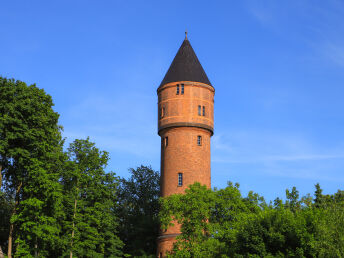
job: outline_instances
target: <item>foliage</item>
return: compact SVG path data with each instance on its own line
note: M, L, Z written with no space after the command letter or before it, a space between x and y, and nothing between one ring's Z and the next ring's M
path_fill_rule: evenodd
M159 182L159 173L150 167L142 166L142 165L136 169L130 169L131 177L128 179L121 178L118 190L118 209L117 211L120 219L119 232L119 236L125 244L124 252L131 255L137 256L152 255L155 257L156 251L156 240L159 230L159 219L158 221L160 187Z
M10 197L5 193L0 192L0 242L0 246L2 250L3 251L7 250L7 243L9 232L9 226L10 222L11 212L13 208L13 204Z
M104 169L108 161L108 152L100 151L88 138L85 140L75 140L68 149L68 154L69 160L62 178L63 191L64 195L65 218L63 222L64 233L63 238L67 247L65 251L65 255L70 253L79 257L120 257L122 254L121 249L123 244L116 235L118 223L115 211L116 207L116 197L117 179L113 173L105 173Z
M59 229L55 219L59 215L61 194L58 182L58 172L54 169L59 166L59 158L62 152L61 128L58 124L58 114L52 110L53 103L51 97L34 85L27 86L24 82L11 80L0 77L0 166L2 170L2 189L5 190L14 206L11 214L9 238L9 256L11 256L12 240L16 242L16 253L21 256L26 255L43 254L56 247L57 238Z
M162 208L160 214L161 223L165 229L175 223L181 224L181 232L169 256L174 257L344 257L344 211L343 192L339 191L333 195L323 196L319 185L316 186L315 201L311 200L309 195L299 199L299 193L295 187L286 191L286 199L284 203L279 199L275 200L274 204L267 205L259 195L250 192L247 197L242 197L239 190L239 186L230 184L225 189L217 190L210 190L196 182L186 190L184 195L177 194L161 199Z

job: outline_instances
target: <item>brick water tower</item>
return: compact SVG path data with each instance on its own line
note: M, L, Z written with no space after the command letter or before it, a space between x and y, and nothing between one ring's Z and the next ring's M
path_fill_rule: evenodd
M163 80L157 90L158 98L158 133L161 138L161 196L164 197L178 193L184 193L185 189L191 184L198 182L211 188L211 174L210 139L213 134L214 122L214 97L215 89L211 84L196 55L186 35L186 36ZM176 225L160 233L158 240L158 248L157 253L159 257L164 257L166 252L172 248L176 236L180 234L180 226Z

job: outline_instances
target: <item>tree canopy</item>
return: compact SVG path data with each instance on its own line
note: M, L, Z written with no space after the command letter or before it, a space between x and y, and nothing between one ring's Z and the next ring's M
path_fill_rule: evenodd
M282 202L279 198L268 205L261 196L251 192L245 198L241 195L238 184L234 185L230 183L225 189L210 190L196 182L186 190L184 195L178 194L170 196L161 200L162 208L160 214L163 227L167 228L174 220L181 224L181 235L177 237L177 241L169 256L174 257L344 257L344 211L343 192L339 191L333 195L323 195L320 186L316 185L315 197L314 201L310 196L299 198L299 193L295 187L291 190L286 190L286 201Z
M12 257L13 241L15 237L16 253L21 256L40 252L42 254L55 247L59 231L56 221L56 217L60 209L61 192L58 182L58 173L56 169L59 165L59 159L62 149L61 128L58 124L58 114L52 110L53 103L51 97L34 85L27 86L24 82L11 80L0 77L0 169L1 173L0 182L1 189L5 189L11 200L9 205L12 206L8 240L8 256Z
M117 230L118 222L115 210L116 206L116 197L117 179L113 173L105 173L105 168L108 161L108 152L100 151L88 138L84 140L77 139L69 146L67 154L69 159L66 165L66 169L63 173L61 183L63 187L63 204L65 217L62 222L63 226L63 236L71 258L74 254L78 257L118 257L122 255L121 249L123 244L117 236Z
M125 253L136 256L145 255L155 257L156 251L156 241L159 231L159 222L158 215L159 211L160 177L158 172L147 166L141 166L136 169L131 168L130 171L131 176L127 179L121 178L118 190L118 213L120 221L119 232L119 236L125 244L124 251Z

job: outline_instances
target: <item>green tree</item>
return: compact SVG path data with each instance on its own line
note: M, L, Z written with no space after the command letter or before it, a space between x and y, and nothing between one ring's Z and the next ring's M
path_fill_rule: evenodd
M236 237L236 243L235 254L248 255L263 257L269 256L274 257L313 257L315 253L312 246L314 234L314 222L313 220L315 217L311 210L295 213L288 208L282 207L278 209L269 208L262 211L258 214L250 214L247 220L242 222Z
M301 202L299 199L299 193L295 186L294 186L290 192L289 189L286 189L286 196L287 200L285 204L285 206L291 210L291 211L295 212L301 208Z
M236 239L238 231L243 221L247 220L249 215L259 213L266 205L263 199L258 195L250 192L247 197L243 198L240 193L238 184L234 185L231 183L224 189L216 190L210 190L196 182L187 189L184 194L177 194L161 199L161 207L160 217L163 228L166 228L175 222L181 223L181 235L177 237L177 241L170 255L173 257L222 257L233 256L235 253L235 248L237 244Z
M116 214L117 205L116 200L117 179L113 173L105 173L105 168L109 159L107 151L100 151L88 138L85 140L76 140L68 147L68 154L69 160L66 165L66 169L63 175L62 180L64 199L65 218L62 223L64 230L63 238L65 245L65 255L81 257L120 257L122 254L121 249L123 244L116 234L118 225L118 220Z
M7 250L7 243L9 231L10 220L11 212L13 208L12 204L11 199L6 192L2 192L0 190L0 240L0 256L1 258L1 253Z
M317 185L315 194L316 198L314 212L317 212L315 232L315 248L317 257L344 257L344 208L343 191L338 190L338 192L333 195L322 195L322 191L318 183Z
M130 169L131 177L128 179L121 178L118 193L118 215L120 219L119 235L125 244L124 252L135 256L146 255L151 255L155 257L156 251L156 241L159 231L159 221L158 217L159 209L159 197L160 191L159 178L159 173L150 167L142 166L142 165L136 169Z
M56 219L59 213L60 189L58 182L58 173L55 169L58 165L58 161L62 151L61 128L58 124L59 115L52 109L53 105L52 98L42 90L33 85L28 86L23 82L0 77L0 169L2 189L6 189L13 204L9 228L8 247L8 257L12 257L14 250L18 256L42 255L46 254L48 250L56 247L56 240L59 230ZM13 250L14 240L17 248Z
M181 224L181 235L177 237L177 241L172 252L173 256L180 257L213 257L215 250L219 248L217 240L208 242L209 238L214 232L211 231L212 225L209 221L212 215L212 207L215 207L215 194L203 184L203 186L196 182L194 185L190 185L188 189L185 190L185 194L175 194L161 199L161 208L160 217L163 231L176 223ZM214 216L219 216L217 212Z
M169 256L174 257L343 257L344 251L344 210L343 191L339 191L333 195L329 195L324 198L324 204L320 208L312 203L312 198L308 195L300 199L297 189L287 190L285 202L277 198L273 204L267 205L262 197L252 192L245 197L241 196L238 185L229 184L225 189L211 190L197 183L188 187L184 195L178 194L161 199L161 206L160 219L164 229L177 222L181 225L181 232ZM318 194L320 187L316 187Z
M314 195L315 195L314 203L317 208L319 208L323 206L324 204L324 197L322 193L323 190L321 188L319 183L318 182L315 186L316 190Z

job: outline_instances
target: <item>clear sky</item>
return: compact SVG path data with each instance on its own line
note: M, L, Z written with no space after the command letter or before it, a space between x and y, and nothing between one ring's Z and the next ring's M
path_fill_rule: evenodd
M250 189L270 199L285 196L285 189L296 185L302 195L314 192L314 184L319 182L326 193L332 193L344 187L344 1L323 1L300 0L288 1L123 1L34 1L14 1L0 1L0 75L36 84L52 96L68 143L76 138L90 137L100 149L107 150L112 158L108 168L123 177L128 177L128 168L144 164L160 170L160 140L157 134L157 89L184 38L184 30L188 30L188 37L210 80L216 89L215 100L215 133L212 139L212 186L225 187L227 181L239 182L245 195Z

